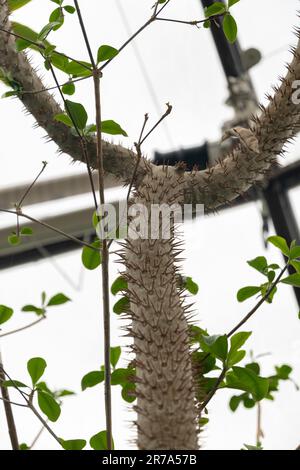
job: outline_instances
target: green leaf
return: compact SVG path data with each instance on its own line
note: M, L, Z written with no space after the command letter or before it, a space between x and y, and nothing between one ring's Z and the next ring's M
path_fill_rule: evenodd
M135 387L136 389L135 384L131 383L129 383L123 386L121 394L123 399L128 403L132 403L136 400Z
M293 261L290 262L290 263L294 268L297 272L298 273L300 273L300 261L293 260Z
M89 442L92 449L97 450L108 450L107 441L107 433L106 431L102 431L92 436ZM114 449L114 442L112 448Z
M287 244L286 240L282 237L278 236L272 236L268 238L267 241L272 244L280 250L285 256L289 257L290 255L290 251Z
M19 245L21 242L21 238L15 234L11 234L8 238L8 241L10 245L15 246Z
M119 276L113 283L111 287L111 292L114 296L115 295L121 291L125 291L128 287L128 284L125 278L121 276Z
M90 63L82 61L71 61L66 65L65 72L70 75L73 75L77 77L86 77L92 75L92 71L91 69L92 67Z
M120 53L119 52L116 48L108 45L103 45L99 47L97 55L97 64L101 63L100 62L109 60L113 58Z
M267 261L265 257L261 256L249 261L247 261L248 265L252 267L258 271L263 274L266 274L266 271L268 267Z
M21 382L17 380L6 380L1 383L2 386L6 387L23 388L30 388L22 382Z
M282 380L288 380L289 378L289 376L293 369L288 365L285 365L285 364L279 367L280 366L277 366L275 367L276 373L279 379Z
M240 351L233 351L228 357L228 367L231 367L236 364L242 361L246 355L246 351L242 350L238 350Z
M62 92L67 95L73 95L75 92L75 84L71 82L67 83L62 86Z
M261 445L256 446L244 444L245 450L252 450L256 451L259 450L263 450L261 446Z
M292 259L292 260L300 257L300 246L293 246L295 247L291 248L290 253L290 259Z
M228 8L229 8L240 1L241 0L228 0Z
M101 128L102 132L107 134L114 135L122 135L126 137L128 136L126 132L123 130L119 124L112 120L101 121Z
M299 273L295 273L281 280L280 282L286 284L296 287L300 287L300 275Z
M47 305L48 307L53 306L61 305L66 303L72 300L69 298L62 293L58 293L50 299Z
M30 312L34 313L38 315L43 315L45 313L45 309L37 307L33 305L25 305L22 309L23 312Z
M25 443L21 443L19 446L19 450L26 451L26 450L30 450L30 447Z
M23 227L20 232L20 235L23 236L29 236L33 235L33 229L30 227Z
M98 240L92 243L93 247L97 248L97 251L89 247L84 247L82 251L82 262L85 268L89 270L93 270L97 268L101 264L102 260L101 252L99 251L101 247L101 243L100 240Z
M256 362L251 362L253 363L249 363L245 365L245 367L250 369L251 370L257 375L261 374L260 373L260 367L258 363Z
M114 385L121 385L123 388L127 383L132 383L132 379L135 374L135 373L134 369L130 368L121 368L114 370L111 375L111 384Z
M73 451L74 450L81 450L86 446L87 442L88 441L80 439L72 440L66 440L60 439L60 442L62 446L65 450Z
M67 5L62 8L70 14L73 14L76 10L73 6L69 5Z
M261 399L265 398L268 392L269 388L269 379L260 377L256 374L251 369L234 366L231 371L227 373L226 378L226 387L236 389L243 390L251 394L256 401L260 401Z
M115 368L115 367L117 364L121 355L121 347L119 346L115 347L111 347L110 350L110 361L113 368Z
M44 26L38 35L38 38L36 38L40 41L44 41L50 33L53 30L59 26L61 26L61 22L57 21L53 21Z
M214 336L203 336L202 339L201 345L203 350L210 353L211 354L217 358L223 361L225 361L227 357L228 347L228 340L226 335L221 336L217 335L212 335Z
M201 374L203 375L208 373L216 368L216 359L211 355L207 355L207 353L205 352L194 351L192 354L192 360L194 365L195 363L196 371L198 366L200 371L201 369Z
M27 369L32 380L32 384L35 385L42 376L47 366L47 365L46 361L42 358L38 357L30 359L27 363Z
M128 298L129 297L122 297L122 298L118 300L115 304L113 308L113 312L117 314L126 313L128 310L130 306L130 302Z
M9 11L10 10L12 12L24 6L32 0L8 0Z
M230 43L234 43L236 41L237 35L237 25L235 20L231 14L227 14L224 18L223 23L223 30L225 35L227 39Z
M220 14L223 14L226 10L226 9L225 5L221 2L216 2L214 3L208 7L205 8L205 17L209 18L208 17Z
M195 283L191 277L186 277L185 280L184 284L184 288L193 295L195 295L197 294L199 290L199 286Z
M82 391L86 390L88 388L93 387L104 381L104 371L91 371L83 377L81 381L81 385Z
M10 308L6 306L2 305L0 305L0 324L4 324L6 322L12 317L13 313L13 309Z
M238 291L237 296L237 300L240 302L242 302L250 298L260 292L261 288L257 286L248 286L243 288L242 288Z
M50 394L41 390L38 390L38 403L41 410L48 418L49 420L53 422L57 421L60 415L61 411L61 410L60 406Z
M62 113L54 116L54 119L57 121L61 122L65 124L69 127L73 127L73 123L71 119L67 114Z
M229 356L231 352L239 350L245 343L248 339L251 336L252 332L239 332L235 334L230 338L231 349L230 347Z
M85 127L87 123L88 116L86 111L83 105L79 103L73 102L69 100L66 100L65 103L66 107L66 111L69 116L79 130L84 130Z

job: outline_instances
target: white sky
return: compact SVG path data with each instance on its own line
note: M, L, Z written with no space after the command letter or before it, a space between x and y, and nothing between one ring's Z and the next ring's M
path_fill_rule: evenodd
M80 250L53 259L26 265L0 272L1 303L15 308L15 316L8 328L23 325L35 318L20 312L20 308L27 303L38 303L43 289L50 295L63 291L73 299L72 303L55 309L44 323L31 330L3 340L2 348L7 369L14 378L26 381L26 362L30 357L43 356L48 364L45 378L53 388L67 387L78 391L78 396L65 400L60 420L51 427L64 439L87 438L105 428L103 390L100 386L80 394L80 377L101 365L103 348L100 297L100 272L85 272L80 288L75 290L54 267L53 261L76 283L81 279ZM225 80L209 32L163 22L153 25L136 41L163 112L167 101L174 105L174 110L167 123L172 145L163 126L148 140L145 149L150 157L155 149L163 150L200 144L206 139L219 138L221 124L232 112L223 105L227 96ZM235 295L240 287L257 283L259 276L247 266L246 261L264 253L260 229L261 223L257 206L252 204L195 222L187 230L184 272L199 282L200 290L195 305L196 319L213 334L228 331L253 304L238 305ZM44 131L32 129L33 119L22 114L20 104L13 100L1 100L0 107L2 144L0 182L1 187L32 180L44 159L49 162L44 179L85 170L79 164L71 165L69 156L57 156L54 143L46 144L42 139ZM154 123L159 118L132 49L130 46L107 70L103 79L103 119L116 119L126 130L130 137L122 141L129 146L137 139L145 112L149 112ZM273 306L264 306L245 329L255 329L248 346L257 353L272 352L263 361L265 374L272 373L272 365L286 362L295 367L294 378L300 382L300 326L297 306L290 288L283 285ZM242 0L234 7L240 30L240 41L243 47L258 47L265 56L295 42L291 27L297 23L296 11L300 3L296 0L281 1L277 0ZM233 392L220 391L209 406L210 422L203 434L203 446L207 449L240 449L244 443L253 444L255 440L255 411L241 409L233 415L226 404ZM294 449L299 443L300 396L290 382L282 386L275 403L263 403L263 427L266 435L264 445L268 449ZM117 6L118 0L80 2L94 51L101 44L120 45L127 37ZM262 61L252 72L255 86L261 100L280 74L284 73L284 64L290 57L286 51L281 51ZM135 434L130 423L134 416L120 398L120 388L113 388L114 435L117 449L128 448L128 440ZM86 59L86 53L76 20L70 15L65 25L54 38L60 49L82 60ZM15 19L39 30L46 22L53 4L47 0L35 0L15 15ZM133 31L147 19L153 0L119 0L123 6ZM165 16L191 20L203 17L199 0L173 0ZM14 408L21 442L29 443L41 426L28 410ZM84 102L90 116L90 121L94 121L91 83L84 81L78 87L74 100ZM127 344L126 339L120 337L120 320L114 316L112 345ZM56 442L45 432L36 445L37 449L57 449ZM0 425L0 449L7 449L10 445L4 425ZM299 155L300 146L298 140L288 156L289 161ZM299 190L293 192L293 203L299 219ZM271 260L281 262L281 257L271 248L266 255ZM111 279L116 278L118 265L111 262ZM4 422L3 410L0 406L0 423ZM6 89L0 84L1 95Z

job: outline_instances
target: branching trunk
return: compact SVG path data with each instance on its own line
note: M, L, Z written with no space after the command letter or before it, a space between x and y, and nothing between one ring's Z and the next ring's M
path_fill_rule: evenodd
M191 363L188 328L184 298L178 287L176 261L181 252L180 245L175 237L174 228L171 223L171 237L160 223L159 228L159 239L151 239L150 228L148 230L149 239L128 240L126 261L128 284L131 302L132 329L131 333L134 339L134 350L136 357L137 382L136 387L138 400L136 409L138 413L137 425L138 431L138 448L147 450L174 449L197 449L197 415ZM180 202L183 196L183 175L173 169L166 169L164 173L151 170L140 186L134 202L148 209L149 220L151 220L151 210L155 204L172 204ZM155 224L153 219L152 229Z

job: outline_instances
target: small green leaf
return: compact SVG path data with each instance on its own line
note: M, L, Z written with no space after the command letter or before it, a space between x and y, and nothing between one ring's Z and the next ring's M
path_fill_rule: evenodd
M63 123L69 127L73 127L73 123L71 119L67 114L62 113L54 116L54 118L55 120Z
M289 257L290 255L290 251L287 244L286 240L282 237L278 236L272 236L267 239L269 243L273 244L276 247L286 256Z
M8 0L9 11L10 10L12 12L24 6L32 0Z
M300 257L300 246L295 246L291 248L290 253L290 259L294 260L295 259Z
M46 361L42 358L38 357L30 359L27 363L27 369L32 380L32 384L35 385L42 376L47 366L47 365Z
M70 63L69 61L65 68L65 72L70 75L73 75L77 77L83 77L90 76L92 73L92 68L91 64L83 61L71 61Z
M12 317L13 313L13 309L10 308L6 306L2 305L0 305L0 324L4 324L6 322Z
M23 312L30 312L34 313L38 315L42 315L45 314L45 309L37 307L33 305L25 305L22 309Z
M70 14L73 14L76 10L73 6L69 5L67 5L62 8Z
M243 288L242 288L238 291L237 296L237 300L240 302L242 302L250 298L260 292L261 288L257 286L248 286Z
M48 307L53 306L61 305L71 301L70 298L69 298L62 293L58 293L50 299L47 305Z
M74 450L81 450L85 447L87 443L86 440L79 439L73 440L66 440L60 439L60 442L62 446L65 450L73 451Z
M130 306L130 302L128 298L129 297L122 297L122 298L118 300L115 304L113 308L113 312L117 314L126 313L128 310Z
M92 449L97 450L108 450L107 441L107 433L106 431L102 431L92 436L89 442ZM114 449L114 444L112 445L113 449Z
M184 288L193 295L195 295L197 294L199 290L199 286L195 283L191 277L187 277L183 280L185 280L184 284Z
M111 384L114 385L120 385L123 387L127 384L132 382L132 378L134 377L135 373L134 369L130 368L124 369L126 368L121 368L114 370L111 375Z
M26 450L30 450L30 447L25 443L21 443L19 446L19 450L26 451Z
M240 396L232 396L229 403L229 408L230 406L231 411L235 412L239 406L242 401L242 395L238 395Z
M85 127L87 123L88 117L87 113L83 105L79 103L73 102L69 100L66 100L65 103L66 107L66 111L73 123L75 123L76 127L80 130L84 130Z
M240 1L241 0L228 0L228 8L232 7L232 6Z
M236 41L237 35L237 25L235 20L231 14L227 14L224 18L223 23L223 30L225 35L227 39L230 43L234 43Z
M119 54L119 51L115 48L111 46L107 45L103 45L99 47L97 57L97 63L99 64L100 62L109 60L115 57L115 56Z
M29 236L33 235L33 229L30 227L23 227L20 232L20 235L23 236Z
M208 7L205 8L205 17L209 18L208 17L220 14L223 14L226 10L226 9L225 5L221 2L216 2L214 3Z
M282 380L288 380L289 378L289 376L293 369L288 365L285 365L285 364L279 367L280 366L277 366L275 367L276 373L279 379Z
M111 347L110 350L110 360L111 364L113 367L114 369L117 364L121 355L121 347L119 346L115 347Z
M89 270L93 270L97 268L98 268L102 261L101 251L100 253L101 244L100 240L96 240L96 241L90 244L98 250L95 250L89 247L84 247L82 251L82 262L85 268Z
M300 287L300 275L299 273L295 273L281 280L282 283L290 285L296 287Z
M121 394L123 399L128 403L132 403L136 400L135 385L136 384L130 383L127 384L123 386Z
M268 266L266 258L262 256L261 256L249 261L247 261L248 265L252 267L261 273L264 274L266 273L266 270Z
M38 37L37 39L41 41L45 40L50 33L51 31L60 26L61 26L61 21L53 21L44 26L38 35Z
M61 411L61 410L60 406L50 394L41 390L38 390L38 403L41 410L48 418L49 420L53 422L57 421L60 415Z
M16 246L20 244L21 242L21 238L15 234L11 234L8 238L8 241L10 245Z
M88 388L93 387L104 381L104 371L91 371L83 377L81 381L81 385L82 391L86 390Z
M126 137L128 136L126 132L123 130L119 124L112 120L101 121L101 128L102 132L107 134L114 135L122 135Z
M228 357L228 367L231 367L236 364L242 361L246 355L246 351L242 350L238 350L240 351L233 351Z
M211 336L203 336L202 339L201 345L203 350L210 353L220 360L225 361L227 357L228 349L228 340L226 335L218 336L220 335L215 335Z
M125 278L121 276L119 276L113 283L111 287L111 292L114 296L115 295L121 291L125 291L128 287L128 284Z
M62 92L67 95L73 95L75 92L75 84L71 82L67 83L62 86Z
M6 387L23 388L30 388L22 382L21 382L17 380L6 380L1 383L2 386Z
M239 332L235 334L230 338L230 340L231 346L229 354L230 354L230 352L239 350L245 343L252 334L252 332Z
M263 378L259 376L249 368L243 368L235 366L228 372L226 376L226 387L236 389L243 390L251 394L256 401L260 401L261 399L265 398L268 392L269 388L269 381L267 378Z

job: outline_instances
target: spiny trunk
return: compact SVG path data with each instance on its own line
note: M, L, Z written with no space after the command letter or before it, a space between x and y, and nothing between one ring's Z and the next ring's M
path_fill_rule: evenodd
M128 239L127 244L126 265L131 306L133 347L136 357L136 373L138 448L147 450L176 449L198 449L197 415L190 352L188 328L184 298L178 288L176 259L180 251L172 229L170 238L163 239L160 232L160 239ZM170 168L163 173L149 168L149 173L140 186L134 202L146 205L150 218L152 204L173 204L182 200L184 178L178 171Z

